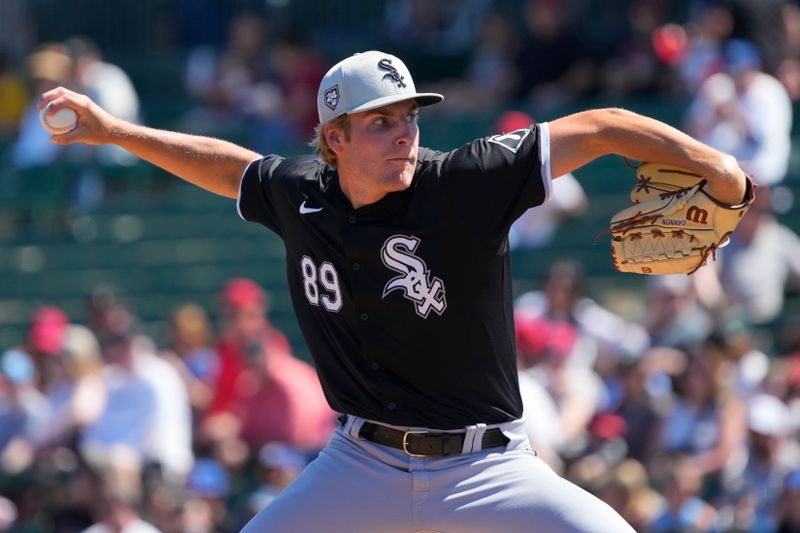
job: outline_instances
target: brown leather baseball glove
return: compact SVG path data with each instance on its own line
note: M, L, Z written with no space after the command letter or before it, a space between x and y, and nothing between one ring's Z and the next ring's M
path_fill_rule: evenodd
M620 271L644 274L661 274L692 273L705 264L709 256L715 257L716 250L724 246L753 201L755 187L748 176L746 197L740 205L726 205L711 197L705 190L706 180L701 176L681 168L655 163L643 163L636 170L637 182L631 193L632 206L619 212L611 219L610 230L612 235L611 252L615 268Z

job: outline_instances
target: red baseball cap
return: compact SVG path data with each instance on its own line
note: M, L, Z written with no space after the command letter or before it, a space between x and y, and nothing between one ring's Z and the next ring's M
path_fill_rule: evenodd
M628 424L621 416L611 413L602 413L594 416L588 425L588 432L595 438L603 440L609 440L622 437L628 432Z
M535 121L533 117L522 111L515 111L511 110L504 113L498 118L493 127L494 132L498 134L507 133L521 129L529 128Z
M59 354L63 348L64 336L69 323L69 319L65 313L56 307L50 306L46 306L40 308L34 313L28 335L29 344L36 351L53 355Z
M552 321L542 316L533 316L517 313L515 317L515 325L517 346L521 355L528 358L537 356L547 351L564 359L568 357L575 345L578 336L577 331L571 324L560 321Z
M266 305L266 297L261 287L255 281L245 278L235 278L228 281L224 287L221 296L221 300L224 306L234 309L239 309L247 306L256 305L262 306Z
M547 329L547 322L542 316L527 316L519 313L515 313L515 327L517 346L518 350L523 357L529 357L537 355L543 351L546 347L548 334Z

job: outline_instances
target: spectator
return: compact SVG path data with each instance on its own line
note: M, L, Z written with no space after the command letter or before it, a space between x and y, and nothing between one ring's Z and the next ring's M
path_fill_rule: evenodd
M80 450L91 466L104 465L114 450L124 450L126 468L141 468L145 461L149 450L149 444L157 415L158 396L154 387L137 369L136 335L130 327L112 335L107 335L104 340L103 353L106 363L102 376L107 393L107 401L101 415L96 421L85 428L80 438Z
M57 358L63 350L65 334L70 321L65 313L55 306L45 306L37 309L33 314L28 332L25 349L32 359L37 369L37 385L41 390L45 390L54 377L52 375L57 365Z
M574 30L568 17L568 8L564 0L526 0L523 15L528 33L516 62L519 79L516 96L520 99L539 105L552 105L568 102L587 94L594 89L595 65L583 42Z
M153 423L145 449L145 457L159 467L163 479L174 484L180 484L189 472L193 464L191 407L187 388L178 371L168 362L157 355L155 347L150 339L142 335L137 335L133 341L131 348L134 352L136 372L150 384L155 394L155 405Z
M684 370L674 379L675 402L664 423L661 448L667 454L684 453L699 476L719 477L732 460L743 452L746 432L745 411L743 400L734 391L727 388L716 367L697 354L689 354Z
M295 358L288 352L267 352L263 343L255 342L246 347L247 367L237 380L232 408L240 422L240 437L254 450L266 443L278 441L287 443L301 450L316 451L325 445L334 430L334 414L328 406L313 367Z
M284 101L278 77L270 57L270 46L268 29L262 16L243 12L235 17L229 24L227 42L221 52L207 47L200 47L191 51L187 60L185 78L188 92L197 100L198 105L186 118L187 127L192 131L206 133L218 133L224 130L233 132L238 137L244 136L247 143L268 146L282 146L289 132L281 117Z
M515 330L519 369L518 376L523 404L523 410L528 436L531 446L551 468L559 472L563 470L563 462L557 453L564 443L562 424L558 407L545 386L527 370L537 363L541 353L546 346L551 343L549 332L545 331L546 321L538 318L526 316L524 312L515 312Z
M306 42L301 35L294 33L283 37L275 46L271 55L273 64L279 79L284 99L282 114L288 121L291 136L298 141L304 142L311 138L318 119L314 109L318 85L328 67L320 53ZM256 146L269 146L259 140Z
M28 102L28 93L23 80L15 73L11 63L11 59L6 51L0 49L0 140L9 141L16 135Z
M657 473L656 484L662 489L665 496L667 505L663 511L649 526L646 530L652 533L669 533L679 531L689 531L699 533L709 533L713 532L718 515L715 509L699 497L702 484L702 476L690 458L678 455L673 458Z
M119 331L125 331L129 326L132 318L129 312L124 306L116 289L110 285L103 283L93 286L86 299L86 306L87 324L96 336L102 346L108 337L116 337Z
M624 420L628 428L625 436L628 457L636 460L647 466L651 465L658 450L658 446L663 424L663 413L657 409L652 395L648 388L653 372L645 354L642 358L627 359L620 362L619 369L622 392L619 404L615 406L614 412Z
M289 343L284 334L270 323L268 318L269 304L267 296L258 284L249 279L237 278L228 281L221 292L219 299L220 315L223 323L216 348L220 358L220 368L214 390L214 394L207 413L212 414L229 408L234 395L235 384L248 362L247 349L254 343L263 343L265 354L289 354L291 350Z
M800 6L790 2L786 2L783 6L783 25L785 29L786 39L786 57L779 66L777 71L776 76L783 84L793 102L797 101L800 97Z
M94 514L96 522L81 533L161 533L158 529L141 517L137 507L140 501L140 494L133 487L138 487L139 482L135 475L112 463L104 467L101 473L101 489L94 506Z
M777 526L776 533L795 533L800 530L800 468L795 468L784 477L783 490L780 499L780 503L777 518Z
M552 320L564 321L575 326L580 334L580 342L577 351L576 358L583 361L588 365L593 365L598 361L611 362L613 367L619 358L637 356L650 345L650 337L642 326L626 320L605 309L586 295L587 289L581 265L573 261L565 260L556 262L550 267L543 291L533 291L520 295L515 302L515 308L528 309L531 313L542 315Z
M661 0L634 0L629 2L626 11L630 35L619 43L612 56L602 64L599 71L603 92L616 98L640 94L651 94L666 87L665 70L654 50L652 43L653 32L664 22L666 3Z
M51 525L49 530L53 533L75 533L87 529L94 523L93 512L101 495L98 473L91 469L74 454L70 448L58 447L37 455L36 474L32 488L38 502L37 508L31 509L35 521L37 516L49 516ZM134 479L130 482L134 485L138 485L138 480Z
M19 124L19 136L12 149L12 160L19 169L25 169L53 164L62 156L65 147L50 142L50 134L43 129L39 121L39 111L34 102L30 102ZM27 71L31 94L35 94L61 86L75 86L72 78L73 66L72 61L65 46L60 43L48 42L38 46L27 58Z
M220 366L219 357L211 344L212 340L211 328L207 314L203 308L195 304L185 304L177 309L172 315L169 322L169 332L170 340L168 348L162 352L162 356L176 368L182 377L187 388L195 417L198 418L206 409L212 398L214 385L219 376Z
M654 521L663 508L664 504L663 498L650 487L650 482L648 473L642 464L632 459L627 459L612 468L598 486L598 492L603 500L610 505L626 519L636 531L647 531L647 525Z
M75 82L100 105L109 110L116 116L124 117L128 122L139 123L141 118L139 98L132 82L123 69L104 60L100 49L93 41L85 37L72 37L64 43L72 58ZM104 146L97 148L97 157L100 163L116 165L132 165L137 160L131 154L117 147Z
M733 20L730 11L723 6L716 2L697 2L703 4L687 26L686 30L687 38L687 43L680 59L676 64L683 87L688 94L695 95L704 81L713 75L725 71L725 62L722 49L725 41L729 38L732 30Z
M741 222L729 245L722 250L718 267L720 290L716 292L716 305L725 307L736 306L743 312L747 321L753 324L768 323L779 316L783 307L786 288L800 283L800 237L791 229L778 222L770 207L770 189L762 187L750 210Z
M785 56L786 52L785 44L786 40L783 6L787 3L783 0L719 0L719 4L725 7L731 13L732 23L730 38L745 40L754 43L760 56L762 57L765 71L774 75Z
M110 413L105 413L94 430L88 432L104 446L119 441L142 454L142 459L159 466L165 480L180 483L191 468L193 458L191 450L192 428L191 406L186 385L174 366L158 355L151 340L137 331L134 317L110 286L97 286L88 297L88 322L94 327L103 348L104 354L111 364L107 379L107 386L120 388L116 394L124 409L129 409L130 427L116 426L112 421L114 407L109 404ZM132 404L138 396L149 410L146 414ZM109 403L112 399L112 391L109 387Z
M757 394L766 390L765 385L770 373L770 357L757 347L757 341L754 333L747 328L740 314L730 313L721 317L715 331L704 344L703 350L706 357L712 360L720 361L723 373L721 379L729 383L743 399L748 400Z
M167 482L155 480L147 475L145 481L145 499L139 507L149 522L158 529L167 532L189 532L193 530L183 526L183 519L182 515L187 509L184 504L189 496L188 491L184 485L176 485Z
M644 326L647 330L654 346L662 346L676 348L696 345L704 341L712 331L714 326L713 317L700 303L690 278L682 275L656 276L649 280L646 297L646 315L644 319Z
M31 360L25 352L18 350L9 350L0 355L0 473L13 475L25 470L32 465L34 458L32 441L40 430L49 410L47 399L35 388L36 370Z
M64 43L72 58L75 79L94 100L115 115L121 117L130 122L138 122L140 118L140 108L138 95L128 75L118 66L104 61L100 49L93 41L86 37L79 36L70 38Z
M325 401L319 382L313 367L293 357L287 338L267 320L268 300L262 289L252 279L236 278L227 282L220 297L223 325L217 348L221 364L212 402L209 407L202 431L211 440L227 439L240 435L252 448L276 440L288 442L302 449L313 450L325 444L334 426L333 414Z
M466 82L472 89L471 103L480 102L487 107L502 105L510 98L517 83L517 74L514 64L514 58L520 43L517 29L505 14L495 11L483 18L479 40L471 57L467 72ZM496 129L496 134L520 129L515 127L501 131ZM521 127L528 127L532 121Z
M481 106L489 109L502 106L511 98L518 83L518 73L514 62L520 45L518 32L513 23L505 13L494 11L487 14L482 23L479 39L471 55L467 66L461 78L436 83L431 89L447 93L447 101L442 103L448 109L460 111L471 111L479 101ZM506 133L529 126L534 121L522 113L512 114L509 118L522 117L513 124L505 124L501 118L502 128L494 127L494 133Z
M180 518L180 530L195 533L212 533L216 531L221 531L226 519L226 509L225 500L231 489L230 485L229 474L220 463L210 458L198 458L186 480L186 491L187 499L183 504L183 508Z
M451 56L468 52L475 42L479 29L480 23L491 3L485 0L391 0L385 4L385 19L384 23L386 34L392 43L399 46L411 46L433 56Z
M791 439L792 425L788 408L779 398L768 394L759 394L749 400L747 408L748 440L748 456L747 463L740 478L726 481L725 486L732 496L747 497L752 501L752 514L745 525L770 523L775 515L778 497L785 477L796 465L800 464L800 445Z
M76 325L69 325L64 335L63 350L61 354L53 358L57 371L47 386L46 391L52 409L42 431L37 437L37 445L43 447L71 445L81 430L97 421L105 409L106 397L105 385L101 375L102 363L99 345L93 333L86 326Z
M702 84L687 114L686 123L688 131L700 140L737 157L744 169L752 175L756 183L773 185L784 180L788 165L792 119L791 101L783 85L776 79L762 70L762 63L758 51L752 43L740 40L731 40L724 47L726 72L713 75Z
M249 502L251 515L255 515L259 511L265 507L300 474L307 464L306 458L301 452L289 445L279 442L272 442L264 445L258 452L258 460L259 486L249 495Z
M588 424L600 404L603 390L602 383L598 377L584 362L575 361L573 352L578 336L576 329L570 323L553 321L540 316L525 315L524 311L519 311L515 319L520 359L527 368L524 372L528 374L545 389L557 407L560 431L563 441L560 452L575 451L583 446Z
M575 480L593 493L597 494L602 484L602 476L615 466L621 464L625 459L627 450L624 437L628 430L627 425L621 417L610 413L596 413L587 425L587 442L567 471L567 477Z
M4 531L11 530L11 527L14 526L18 515L17 507L12 501L4 497L0 496L0 531Z

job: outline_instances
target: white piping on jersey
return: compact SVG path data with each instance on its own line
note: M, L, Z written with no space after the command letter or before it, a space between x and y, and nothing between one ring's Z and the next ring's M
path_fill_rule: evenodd
M550 155L549 123L544 122L539 124L539 145L541 165L541 175L544 183L545 194L545 198L542 204L550 202L552 194L552 179Z
M251 161L245 168L240 179L239 190L236 204L237 212L242 220L247 220L243 216L241 210L240 201L241 203L242 187L243 181L246 174L251 165L256 162L261 160L261 158L256 158Z

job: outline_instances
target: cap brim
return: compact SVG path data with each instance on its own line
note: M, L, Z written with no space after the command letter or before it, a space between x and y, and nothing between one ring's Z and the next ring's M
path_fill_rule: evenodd
M413 94L398 94L386 96L369 101L349 111L349 113L356 113L371 110L398 102L408 100L415 99L420 106L429 106L440 102L444 99L443 95L436 93L415 93Z

